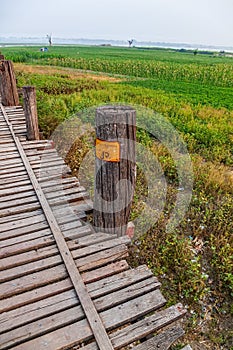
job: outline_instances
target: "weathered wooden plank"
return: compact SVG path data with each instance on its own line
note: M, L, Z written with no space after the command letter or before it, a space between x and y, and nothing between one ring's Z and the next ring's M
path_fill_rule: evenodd
M54 267L62 263L62 260L55 245L52 245L50 249L51 249L51 254L48 254L48 251L43 252L45 257L37 259L33 259L29 254L29 259L33 262L27 262L27 264L21 265L1 271L0 282L2 283L11 280L18 277L22 277L36 272ZM124 254L122 253L123 246L115 247L102 251L103 250L98 251L98 245L94 254L90 255L88 262L88 258L85 254L85 251L89 252L89 247L82 248L82 252L81 257L76 260L76 265L79 267L80 271L86 271L90 269L90 265L94 268L99 267L109 262L113 261L120 258L127 256L128 252ZM8 252L13 254L12 251L17 249L17 246L10 246L3 249L2 257L6 257ZM46 239L42 240L41 246L45 245L44 246L53 244L54 240L51 236ZM40 247L39 243L35 244L35 249ZM22 251L26 251L26 248L22 247ZM37 254L35 252L34 257L36 258ZM82 253L85 257L82 259ZM33 241L28 243L34 244ZM34 247L30 247L31 250ZM47 254L50 257L46 257ZM16 251L13 253L16 254Z
M69 244L69 240L74 239L78 239L89 235L92 234L93 231L91 230L89 226L84 225L74 229L69 229L63 232L64 237Z
M111 248L113 248L123 244L128 244L131 242L129 238L127 236L123 236L125 237L116 238L102 242L99 243L97 242L91 245L81 248L78 245L78 241L77 243L77 247L76 249L74 244L72 244L72 251L72 255L74 259L78 258L79 259L82 257L86 257L89 255L94 254L98 252L105 251ZM69 249L71 246L68 241L67 245L68 243Z
M4 190L5 189L0 189L0 198L2 198L4 196L9 196L13 194L14 195L16 193L20 194L24 192L30 191L34 188L33 187L32 185L24 185L19 187L17 186L8 188Z
M15 199L4 197L4 201L0 201L0 209L1 211L5 209L17 207L19 207L22 205L24 205L25 207L25 203L27 203L26 206L28 206L31 204L39 202L38 201L37 196L36 196L34 191L31 192L31 193L27 193L21 196L21 198ZM28 194L28 196L26 195Z
M130 286L136 282L140 282L153 277L154 279L154 283L157 289L160 285L157 279L156 280L152 273L144 264L135 269L132 269L121 272L116 275L108 276L105 277L100 280L91 283L87 285L88 290L92 290L92 297L95 298L96 296L96 290L99 297L121 289L125 287Z
M0 175L16 173L17 171L17 173L23 170L24 170L24 166L19 162L17 164L16 162L13 166L11 165L7 166L7 165L5 166L3 165L0 170Z
M0 212L0 218L3 217L13 215L20 213L23 213L32 211L36 210L40 208L40 205L38 201L36 201L30 204L28 204L12 207L11 207L8 209L2 209Z
M77 202L71 202L70 204L66 202L63 203L56 206L52 207L53 212L55 213L56 210L61 212L66 208L70 206L79 217L79 215L80 212L84 212L88 213L92 212L93 207L93 203L91 200L87 199L83 200L80 200L77 205Z
M30 180L29 182L28 176L25 176L22 178L14 180L14 182L5 180L4 183L0 183L0 190L4 190L14 188L17 186L31 185L30 184Z
M44 270L52 268L57 266L62 263L62 260L60 256L56 247L52 247L52 252L55 253L57 252L57 255L56 255L29 263L26 266L22 265L17 266L6 270L1 271L0 282L2 283L13 280L13 279L21 277L29 276L29 274L35 274L35 273L43 270L46 273Z
M87 236L81 237L77 239L73 240L67 242L68 245L70 250L72 250L78 248L83 248L88 246L93 245L117 238L116 235L112 235L114 236L104 233L92 233Z
M85 271L105 265L110 262L114 262L114 261L122 259L128 256L128 251L127 247L123 244L113 248L107 249L99 253L96 253L89 256L78 259L75 260L76 265L79 269L80 272Z
M4 232L5 236L5 239L0 241L0 248L6 247L8 246L17 245L21 243L33 240L41 237L43 238L47 236L47 235L51 235L51 232L47 224L47 222L43 222L36 224L15 230L14 231L14 237L12 237L8 239L8 237L7 233L10 231Z
M174 322L183 317L186 312L181 305L182 304L178 304L161 311L156 311L154 314L123 328L123 329L112 332L110 335L114 348L115 349L119 349L129 344L144 338L149 335ZM99 350L95 342L90 344L83 347L83 350ZM143 350L147 347L142 347ZM152 348L153 350L157 348Z
M72 177L68 177L66 178L61 178L58 180L48 180L47 182L43 182L41 185L41 186L43 189L44 193L46 193L55 190L56 192L56 188L64 188L61 186L64 186L69 183L74 184L80 185L80 184L77 178Z
M27 275L20 278L17 278L12 281L5 282L1 284L0 299L5 299L13 296L17 294L23 293L27 291L41 287L50 283L56 282L67 277L67 272L63 264L62 264L55 267L46 269L46 274L44 270Z
M22 165L23 164L20 157L15 158L17 157L13 158L14 159L7 159L4 161L5 160L0 160L1 164L1 168L3 168L7 166L11 167L12 166L16 164L16 163L20 165Z
M15 255L9 256L6 257L1 259L1 261L0 270L4 270L19 266L25 263L29 263L35 261L55 255L58 252L55 244L47 245L42 245L37 248L37 247L36 243L35 245L32 244L32 250L25 250L27 251L21 253L15 257ZM31 240L30 243L33 243Z
M52 159L45 162L45 160L41 160L41 161L37 163L31 164L31 161L30 163L32 168L36 173L36 170L45 171L52 168L57 168L59 169L64 166L65 168L66 166L63 160L58 158L56 159Z
M82 194L86 196L88 195L88 194L83 186L74 186L74 185L71 187L65 187L64 185L64 188L60 190L58 189L55 191L45 192L47 200L48 199L53 199L59 197L71 195L80 194L78 195Z
M75 291L71 288L70 290L60 293L38 301L36 303L32 303L10 311L6 313L0 314L0 333L2 333L18 327L40 319L43 317L49 316L78 305L79 302L76 295Z
M18 235L19 234L15 234L13 230L24 227L36 224L45 221L45 218L40 209L30 212L25 212L7 217L3 218L0 218L0 233L1 231L0 239L10 238ZM2 234L6 232L8 232L6 236ZM31 232L33 232L33 228L30 228ZM12 231L11 233L8 231Z
M51 244L48 249L47 241L45 247L39 248L38 245L38 240L35 245L36 238L40 238L45 239L46 235L52 237L50 230L44 230L40 231L37 231L31 234L24 235L0 242L0 248L15 245L15 250L18 250L18 245L23 243L23 239L29 246L26 252L19 255L17 255L17 259L13 256L8 256L1 259L1 263L0 270L2 270L30 262L54 255ZM94 234L82 237L73 241L68 241L67 244L70 250L80 248L82 248L108 240L110 237L106 238L104 233L102 234ZM32 251L29 249L31 247Z
M56 319L62 311L64 319L67 313L65 310L69 308L80 304L77 297L73 291L68 291L66 295L51 297L50 300L46 299L36 303L36 307L32 305L30 309L28 306L24 307L16 313L16 311L10 312L14 315L7 315L7 318L0 318L1 332L7 331L9 335L9 330L17 326L21 326L21 328L13 331L18 335L23 333L25 329L30 328L30 334L33 334L33 326L32 322L36 319L43 323L42 317L46 317L48 323L48 317L51 313ZM155 289L153 285L153 277L147 280L136 284L132 287L124 288L121 293L115 291L110 298L96 298L95 303L98 312L109 309L118 304L121 304L141 295L148 293ZM81 306L76 307L76 319L81 319L85 317ZM24 323L26 325L30 322L30 325L23 327Z
M39 287L35 286L32 290L24 291L19 295L14 294L6 299L0 300L0 313L8 311L37 301L70 289L72 288L72 284L69 278L65 278L66 274L65 275L52 276L58 278L57 281L49 283L48 280L43 287ZM130 268L125 260L116 262L104 267L99 268L94 271L86 272L81 275L85 283L90 283L94 281L97 281L107 276L111 276L125 270ZM37 276L36 280L40 280L40 272ZM61 280L63 277L63 280L59 281L59 276Z
M88 290L91 296L95 298L95 304L98 311L102 311L147 293L150 292L158 287L157 281L154 277L150 277L140 282L140 276L132 273L131 270L128 270L128 279L131 279L131 283L129 286L128 280L124 279L125 283L119 282L118 275L115 275L115 286L112 285L113 289L109 288L107 293L102 291L102 282L97 290L96 288L97 284L88 284ZM79 302L74 291L72 289L68 292L37 301L36 303L27 305L17 309L12 310L11 312L0 315L0 324L1 328L0 333L7 331L20 325L29 323L33 320L42 318L61 311L61 305L59 305L62 301L62 308L67 309L70 307L70 299L75 299L75 304L78 306ZM83 310L79 315L84 318ZM109 295L103 297L103 295L108 293ZM117 291L114 289L120 289Z
M16 350L26 350L34 348L38 350L43 349L44 344L46 341L46 349L53 350L57 348L61 348L68 345L70 346L90 339L92 335L92 332L86 319L78 322L73 321L77 319L78 305L77 307L56 315L56 317L50 318L48 320L44 319L40 321L40 330L38 330L39 327L25 329L23 336L25 340L25 336L29 340L33 332L42 332L42 328L51 329L51 332L36 339L27 342L17 346ZM164 305L165 301L158 289L147 294L146 301L143 296L137 298L133 300L107 310L100 313L102 319L107 330L110 330L129 322L137 317L140 317ZM12 343L11 336L10 339L3 339L3 344L6 348L6 345ZM14 334L16 342L20 342L20 334ZM56 329L61 326L61 321L63 325L71 323L67 326L62 329ZM4 343L5 340L8 343Z
M35 252L36 256L38 254L37 251L40 248L49 246L53 244L54 243L54 239L52 235L51 236L51 231L52 230L48 229L47 230L43 230L43 232L44 236L31 240L25 242L21 242L17 244L6 246L1 248L0 257L0 259L5 259L3 258L9 257L13 255L21 254L25 252L30 252L30 250L36 251Z
M25 170L20 170L22 171L15 172L11 174L10 173L10 177L8 174L5 174L1 175L0 173L0 181L9 182L13 182L19 180L16 178L20 177L27 176L27 174Z
M49 230L43 230L41 233L41 237L36 239L25 241L27 242L21 242L19 237L15 244L6 246L1 248L0 256L1 262L0 270L3 270L29 263L35 261L39 260L56 255L58 251L54 243L54 239L49 228ZM123 243L128 241L125 239L118 239L107 241L101 237L99 239L98 235L92 235L92 241L89 236L87 237L85 236L79 239L79 240L67 242L67 244L70 250L76 249L76 255L80 258L115 246ZM6 276L10 278L12 277L12 271ZM27 268L23 271L27 274ZM17 277L17 270L15 270L15 274ZM17 258L13 255L17 254ZM4 273L1 275L4 276Z
M181 327L175 326L177 327L170 327L155 337L152 338L146 341L141 344L134 347L135 350L153 350L157 349L162 350L168 350L175 341L184 335L184 331Z

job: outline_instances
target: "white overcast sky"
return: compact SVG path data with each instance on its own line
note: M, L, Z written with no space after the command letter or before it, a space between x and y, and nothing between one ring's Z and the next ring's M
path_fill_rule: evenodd
M36 36L45 37L47 33L52 33L53 37L96 39L113 39L126 40L132 37L138 41L175 42L233 46L233 0L61 0L0 0L0 37L7 36L22 36L31 37Z

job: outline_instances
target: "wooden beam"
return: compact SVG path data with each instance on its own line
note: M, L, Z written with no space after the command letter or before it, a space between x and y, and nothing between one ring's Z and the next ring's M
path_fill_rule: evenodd
M40 139L39 135L38 118L37 114L36 93L35 88L30 86L27 86L23 87L23 92L24 106L26 122L27 132L27 139L30 140L38 140Z
M133 197L135 185L136 162L135 158L136 130L136 111L130 107L124 106L105 106L96 109L96 164L95 185L94 220L94 228L98 231L113 233L119 236L125 235Z
M184 332L182 328L178 326L174 327L171 327L162 332L156 336L150 339L135 347L133 348L136 350L168 350L175 341L184 335Z
M19 105L19 99L17 90L16 81L15 75L12 62L7 60L1 60L0 65L0 92L3 106L14 106Z

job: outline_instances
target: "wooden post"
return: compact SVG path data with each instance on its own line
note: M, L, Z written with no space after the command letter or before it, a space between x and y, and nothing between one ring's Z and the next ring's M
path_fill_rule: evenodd
M26 121L27 133L27 139L30 140L38 140L40 139L39 135L38 118L37 114L36 93L35 88L30 86L26 86L22 88L24 89L23 90L24 108Z
M2 103L5 106L14 106L19 105L19 99L17 90L16 81L15 75L12 62L7 60L1 60L0 65L0 91Z
M129 218L132 201L135 187L136 169L136 114L135 110L130 107L124 106L105 106L96 109L96 138L95 187L95 194L93 215L95 231L113 233L122 236L126 234L127 225Z

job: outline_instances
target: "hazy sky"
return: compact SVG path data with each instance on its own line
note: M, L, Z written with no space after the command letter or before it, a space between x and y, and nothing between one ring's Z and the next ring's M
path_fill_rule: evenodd
M175 42L233 46L233 0L108 0L4 0L0 0L0 36L36 36L45 37L47 33L52 33L53 37L97 39L113 39L126 40L132 38L137 40Z

